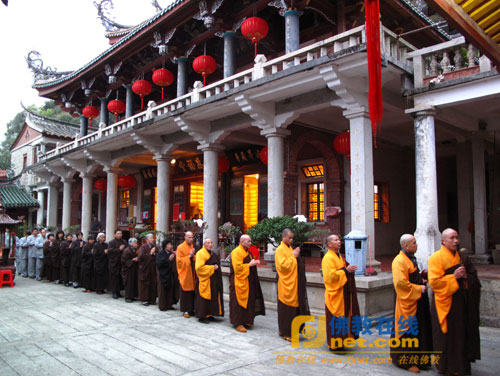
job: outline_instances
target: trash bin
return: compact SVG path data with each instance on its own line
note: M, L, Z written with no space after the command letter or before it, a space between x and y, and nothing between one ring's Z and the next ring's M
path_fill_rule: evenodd
M367 243L368 236L357 230L354 230L344 237L345 243L346 259L348 263L354 265L358 265L358 269L356 270L355 275L364 275L366 270L366 261Z

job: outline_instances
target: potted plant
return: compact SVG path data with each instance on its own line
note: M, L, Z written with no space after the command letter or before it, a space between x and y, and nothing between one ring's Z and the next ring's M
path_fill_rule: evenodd
M221 240L220 244L222 248L224 255L220 255L225 258L221 261L221 265L225 266L229 266L229 256L232 250L237 246L239 239L241 235L241 231L239 227L234 225L230 222L227 222L218 228L219 233L219 237Z

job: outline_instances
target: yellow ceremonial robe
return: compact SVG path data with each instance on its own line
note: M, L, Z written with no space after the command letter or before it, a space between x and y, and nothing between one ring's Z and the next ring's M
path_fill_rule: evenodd
M285 305L293 307L299 307L298 286L297 259L293 254L293 249L282 241L280 245L275 252L275 259L276 269L279 277L278 282L278 299Z

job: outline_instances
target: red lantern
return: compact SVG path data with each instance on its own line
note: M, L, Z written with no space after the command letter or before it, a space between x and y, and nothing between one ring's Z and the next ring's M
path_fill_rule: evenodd
M120 188L130 189L135 187L136 185L136 180L133 176L129 175L123 175L125 176L120 176L118 179L118 186L122 187Z
M216 61L213 57L206 55L201 55L196 58L193 62L193 68L195 72L202 75L203 79L203 84L205 87L206 81L206 76L215 72L217 65Z
M257 54L257 44L260 40L264 39L267 35L269 30L269 27L267 23L264 19L257 17L251 17L246 19L241 26L241 31L244 37L250 40L254 43L255 49L255 57Z
M268 147L266 146L261 149L259 153L259 158L266 166L268 163Z
M337 135L334 140L333 144L335 151L339 154L347 156L348 160L350 157L350 134L347 130L347 132L343 132Z
M110 101L107 106L108 110L115 116L115 123L117 120L117 116L125 112L126 106L124 102L120 100L116 99Z
M218 161L218 168L219 172L224 173L226 173L228 170L229 172L230 164L230 163L227 157L223 156L219 156Z
M157 85L162 87L162 94L161 98L163 102L164 96L164 87L171 85L173 83L174 79L172 72L167 69L163 68L161 68L154 71L152 77L153 82Z
M152 86L150 82L145 80L138 80L133 83L132 87L132 91L136 94L140 96L141 100L141 110L143 110L143 97L150 94L152 91Z
M107 180L102 178L97 180L94 183L94 188L102 192L105 192L107 189Z
M92 119L97 117L98 115L99 117L99 110L97 107L93 106L87 106L83 108L82 113L83 116L89 119L89 129L92 129Z

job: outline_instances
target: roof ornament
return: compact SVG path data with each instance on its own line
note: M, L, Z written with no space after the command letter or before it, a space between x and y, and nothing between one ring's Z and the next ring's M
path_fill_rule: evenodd
M85 96L89 97L90 96L93 94L94 90L92 89L91 89L95 81L95 78L91 78L87 83L85 80L81 80L81 87L84 92Z
M123 29L128 29L132 27L130 26L120 24L112 20L111 11L114 8L112 0L100 0L93 3L97 10L98 15L97 17L101 22L107 32L111 32Z
M74 94L74 91L72 91L66 95L67 94L63 93L61 95L61 100L64 104L65 108L67 108L68 109L73 107L71 100Z
M279 13L282 17L284 14L289 8L284 0L274 0L270 2L269 1L268 5L279 9Z
M234 23L232 27L231 31L235 32L238 31L241 26L246 19L248 17L244 17ZM224 36L225 32L223 31L219 31L215 33L216 36L221 38Z
M161 33L159 32L155 32L154 35L154 39L155 41L150 45L153 47L158 49L159 51L160 56L165 56L168 52L168 44L171 39L176 31L176 27L165 34L164 40Z
M215 0L209 10L208 6L207 1L201 0L199 3L199 7L200 11L192 18L203 21L206 28L209 29L213 28L215 25L215 19L214 14L222 4L224 0Z
M109 84L113 84L116 83L117 79L116 75L121 67L122 66L122 62L120 62L117 64L112 68L110 64L106 64L104 68L105 68L105 73L108 77L108 82Z
M34 82L46 80L56 79L65 75L69 74L71 72L57 72L57 69L49 66L45 67L43 62L41 58L40 59L41 54L34 50L30 51L25 59L28 65L28 67L33 73Z
M152 6L155 7L157 13L162 11L163 9L159 4L157 0L152 0L151 3Z

